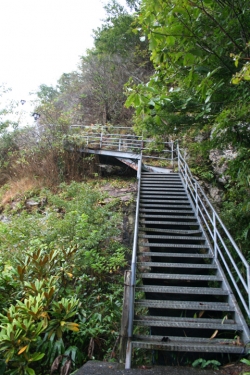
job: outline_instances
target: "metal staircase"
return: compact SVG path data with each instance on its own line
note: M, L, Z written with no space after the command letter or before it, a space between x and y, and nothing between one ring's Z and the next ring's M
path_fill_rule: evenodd
M90 126L81 137L82 145L78 147L78 152L98 154L105 163L113 162L109 158L115 159L137 170L138 190L136 207L134 237L131 268L124 295L129 296L124 304L122 331L122 341L127 343L125 369L131 368L133 348L142 348L152 350L191 352L201 353L230 353L243 354L248 352L247 346L250 341L250 333L245 317L250 318L250 266L224 225L199 184L192 175L185 159L177 144L173 142L162 143L164 155L155 158L169 164L169 169L142 164L146 159L150 162L153 156L148 156L152 147L152 140L144 140L133 135L124 134L124 127L113 134L96 132ZM171 173L172 165L178 173Z
M180 174L176 173L163 174L155 173L142 173L140 188L137 265L135 284L135 293L133 327L128 346L126 368L130 368L132 348L140 348L169 351L228 353L241 353L245 352L244 343L249 342L249 334L247 326L236 302L219 262L215 259L211 246L198 218L191 199L188 195Z

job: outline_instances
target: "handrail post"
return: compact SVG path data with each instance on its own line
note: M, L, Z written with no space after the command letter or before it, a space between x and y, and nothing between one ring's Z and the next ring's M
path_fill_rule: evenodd
M102 147L102 143L103 133L101 133L100 140L100 150Z
M217 233L216 218L215 212L213 210L213 233L214 249L214 256L216 260L218 256L217 245Z
M133 333L134 306L135 289L136 281L136 264L137 252L138 230L139 216L140 194L141 175L142 159L142 155L141 153L138 163L137 177L138 179L138 188L136 208L135 224L133 244L133 249L131 267L130 295L129 296L129 312L128 335L127 354L126 356L125 369L130 369L131 367L132 349L131 340Z
M184 177L186 189L188 188L187 177L187 164L185 158L184 160L184 164L185 162L184 167Z
M250 312L250 264L248 264L247 271L247 279L248 295L248 302L249 310ZM249 312L248 314L249 317Z
M171 154L172 168L174 168L174 143L175 142L171 141Z
M177 143L177 156L178 170L179 174L181 172L180 169L180 156L179 143Z
M195 202L196 214L198 218L199 213L198 204L199 203L198 200L198 185L196 179L195 182Z
M121 137L119 137L119 151L121 151Z

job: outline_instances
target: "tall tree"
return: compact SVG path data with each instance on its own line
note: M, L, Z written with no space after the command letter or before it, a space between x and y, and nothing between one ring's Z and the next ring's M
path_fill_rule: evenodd
M157 0L153 2L149 0L142 0L139 22L149 43L151 58L154 64L156 72L147 85L138 85L130 87L127 105L133 105L137 111L137 120L138 124L156 132L173 131L175 125L180 129L189 125L202 126L216 123L218 114L225 110L250 91L247 83L236 87L231 84L231 80L237 69L232 57L240 55L247 59L249 55L249 48L248 44L250 37L248 25L250 21L250 11L248 1L244 0L235 1L231 0L218 1L214 0ZM244 61L240 59L238 70Z

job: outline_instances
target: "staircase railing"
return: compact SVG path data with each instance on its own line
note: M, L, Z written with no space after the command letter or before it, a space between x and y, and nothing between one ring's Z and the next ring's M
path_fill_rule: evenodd
M132 348L130 343L133 333L133 329L134 307L135 292L136 280L136 268L137 252L138 240L139 218L140 194L141 179L142 159L142 154L141 157L138 161L138 168L137 172L138 186L137 198L136 207L135 221L134 230L133 249L132 253L131 272L130 292L129 295L129 306L128 339L128 343L127 354L126 358L125 369L130 369L131 363Z
M247 313L248 317L250 317L250 266L239 248L233 239L222 221L208 199L202 188L192 175L185 159L181 153L178 145L177 144L178 170L181 175L186 188L191 198L196 211L197 218L198 218L206 231L207 236L212 248L215 259L218 259L229 277L240 300L242 305Z
M177 143L173 142L158 142L161 147L161 152L164 152L164 157L151 156L144 154L152 150L157 142L151 140L146 140L133 134L126 134L129 128L114 128L112 134L108 134L109 129L102 127L96 131L96 128L89 126L86 133L79 135L86 147L108 149L123 151L131 151L141 155L138 171L138 192L133 255L132 266L133 268L131 290L134 289L136 264L135 266L138 226L138 220L141 166L142 158L150 158L161 159L171 161L172 165L178 164L178 171L181 175L186 188L192 200L198 218L206 231L215 259L218 259L229 277L236 293L243 307L250 318L250 266L228 231L217 213L206 196L202 188L193 176L184 157L181 152ZM134 294L132 294L131 305L131 314L133 310L133 302ZM130 331L132 335L132 322L130 322ZM77 125L71 127L79 127Z

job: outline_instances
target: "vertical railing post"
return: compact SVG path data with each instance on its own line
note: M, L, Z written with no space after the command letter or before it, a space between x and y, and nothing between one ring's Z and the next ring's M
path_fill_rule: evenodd
M217 246L217 227L216 218L215 211L213 211L213 234L214 250L214 256L216 260L218 255Z
M121 323L120 335L119 356L119 362L121 363L125 363L126 357L127 345L128 339L128 335L129 313L129 301L130 295L131 275L131 271L130 270L126 271L125 270L124 279L124 288L123 303L123 307Z
M121 137L119 137L119 145L118 150L121 151Z
M177 142L177 149L176 147L177 151L177 160L178 168L178 172L181 173L180 162L180 154L179 145Z
M103 133L101 133L100 140L100 150L102 147L102 145Z
M195 202L196 214L198 218L199 213L199 209L198 204L199 204L198 197L198 185L196 180L195 183Z
M248 263L247 272L247 279L248 295L248 306L250 312L250 266ZM249 313L248 314L249 316Z
M171 155L172 167L174 170L174 143L172 140L171 145Z
M130 369L131 367L132 350L131 339L133 335L133 330L134 308L135 289L136 281L136 263L137 253L138 231L139 216L140 194L141 177L142 157L141 153L138 163L138 168L137 172L138 184L137 200L136 207L135 224L133 244L133 249L131 267L131 280L130 284L129 307L129 313L128 334L128 338L127 351L126 356L125 369Z
M184 161L184 177L186 189L188 188L187 175L187 164L185 160Z

